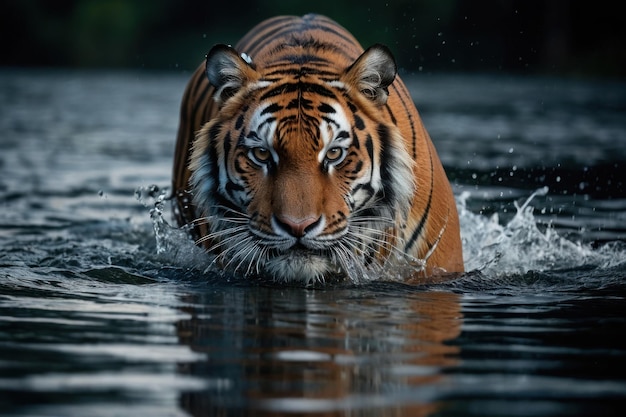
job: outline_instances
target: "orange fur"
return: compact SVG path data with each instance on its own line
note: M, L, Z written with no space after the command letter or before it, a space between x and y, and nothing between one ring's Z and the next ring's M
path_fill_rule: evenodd
M210 219L196 220L216 214L206 201L242 211L251 226L262 233L272 234L277 222L295 234L301 233L318 218L324 220L323 234L339 233L349 220L342 219L343 214L350 217L349 203L353 186L351 173L379 175L382 179L377 199L389 199L394 225L386 224L381 232L371 239L371 247L354 247L355 252L376 252L373 257L383 264L396 249L425 263L417 275L430 276L444 272L463 272L463 265L458 216L451 188L433 144L401 79L395 75L395 64L385 47L372 47L365 52L351 34L334 22L322 16L308 15L301 18L282 16L259 23L234 48L216 47L209 54L207 68L203 65L195 72L184 93L174 166L173 184L176 217L180 225L194 224L195 238L202 240L206 248L219 252L227 247L216 232L216 222ZM250 125L261 116L254 111L271 102L276 108L275 136L260 142L263 146L252 145L258 138L244 139ZM346 148L340 139L322 139L336 134L343 119L351 120L350 135L358 137L359 145ZM240 257L247 271L260 269L230 247L231 255ZM242 193L223 190L224 172L229 172L230 188L243 188ZM335 118L324 124L324 116L322 108ZM299 108L290 114L292 103L298 103ZM293 123L283 123L281 118L293 118ZM337 154L344 159L333 166ZM393 166L384 166L385 161L393 161ZM260 263L262 248L257 251ZM228 263L225 254L222 263Z

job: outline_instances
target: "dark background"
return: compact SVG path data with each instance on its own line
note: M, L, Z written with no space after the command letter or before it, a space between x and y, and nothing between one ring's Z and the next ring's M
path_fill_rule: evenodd
M479 1L457 0L312 0L301 2L290 0L268 2L259 0L237 1L126 0L3 0L0 12L0 34L3 46L0 61L1 66L89 67L192 70L214 43L235 43L252 25L275 14L304 14L310 12L326 14L347 28L366 46L379 42L391 47L403 71L442 72L467 71L504 72L621 78L626 74L626 23L619 1L515 0L491 0Z

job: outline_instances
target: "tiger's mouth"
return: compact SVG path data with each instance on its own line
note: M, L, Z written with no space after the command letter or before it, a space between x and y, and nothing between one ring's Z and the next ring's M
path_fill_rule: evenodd
M295 255L302 256L318 255L319 256L328 256L330 250L326 249L325 250L321 249L315 249L308 246L300 240L297 240L291 247L281 252L287 253L291 253Z
M272 277L275 281L292 282L301 282L308 285L326 281L331 278L342 277L346 275L345 271L332 260L333 257L331 252L314 249L310 249L297 244L287 250L279 252L268 258L263 267L264 272Z
M255 274L262 278L270 278L275 281L284 282L301 283L308 285L324 282L346 276L345 271L337 261L336 250L336 245L326 243L322 245L313 243L306 239L297 239L278 245L274 242L258 243L270 250L262 251L264 255Z
M331 254L327 251L317 250L308 248L298 243L286 250L281 251L277 251L274 257L284 257L288 259L301 259L305 260L319 257L322 258L329 258Z
M338 281L348 278L354 278L349 271L353 270L356 259L354 254L350 253L349 246L337 236L312 238L307 236L295 237L278 236L260 231L254 227L223 239L227 243L222 246L222 253L217 256L223 268L235 273L239 272L245 275L262 279L269 279L279 282L298 283L309 285L331 281Z

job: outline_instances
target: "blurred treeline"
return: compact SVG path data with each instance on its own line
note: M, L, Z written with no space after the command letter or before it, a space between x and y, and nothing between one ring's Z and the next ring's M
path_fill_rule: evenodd
M626 74L626 24L618 1L548 0L311 0L307 1L215 0L194 1L174 0L0 0L0 26L3 48L0 58L0 66L116 67L193 70L214 43L234 43L253 25L263 19L278 14L302 14L314 12L328 15L348 29L366 46L377 42L387 44L393 50L400 65L406 71L503 71L620 77Z

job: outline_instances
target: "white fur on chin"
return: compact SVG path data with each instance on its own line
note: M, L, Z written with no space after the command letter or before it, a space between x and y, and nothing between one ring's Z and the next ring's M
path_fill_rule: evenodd
M325 276L337 270L336 266L327 258L318 255L298 253L288 253L268 259L263 269L277 281L288 282L301 282L307 285L311 285L316 283L325 281Z

